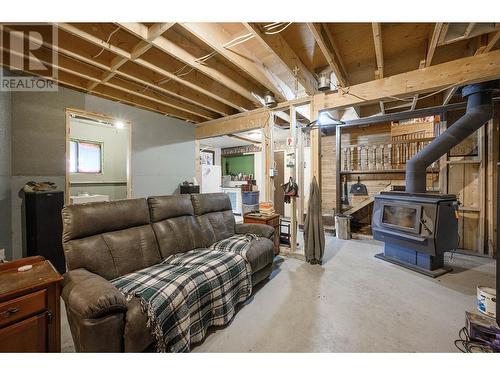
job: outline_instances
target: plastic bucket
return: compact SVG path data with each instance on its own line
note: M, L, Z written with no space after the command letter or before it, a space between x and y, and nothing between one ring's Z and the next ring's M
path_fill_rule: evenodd
M496 318L496 290L488 287L478 286L477 289L477 309L482 313L493 318Z

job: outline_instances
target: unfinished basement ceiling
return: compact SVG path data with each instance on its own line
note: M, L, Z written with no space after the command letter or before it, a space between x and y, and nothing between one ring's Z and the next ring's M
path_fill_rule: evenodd
M499 49L500 27L497 23L300 23L252 23L57 23L58 43L46 43L33 54L47 63L52 52L57 54L58 62L51 67L58 71L58 84L188 121L196 124L262 107L262 96L271 91L279 102L319 93L316 80L320 72L331 71L345 91L349 86ZM445 97L443 93L437 93L435 98L420 100L418 95L413 103L394 103L394 98L387 98L380 102L378 113L410 107L419 108L435 103L442 104ZM356 109L356 114L375 114L376 108L371 104ZM8 69L10 45L2 46L3 63ZM3 24L4 30L25 30L26 26L14 24ZM41 24L35 28L44 36L51 30Z

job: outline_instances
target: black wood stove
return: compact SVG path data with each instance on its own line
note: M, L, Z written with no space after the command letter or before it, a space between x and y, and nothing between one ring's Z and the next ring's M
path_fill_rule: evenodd
M404 266L432 277L436 277L448 272L449 268L444 267L444 253L457 248L459 240L458 235L458 222L457 215L458 203L455 195L397 192L382 192L375 200L373 213L372 228L374 239L385 242L384 253L375 255L377 257Z
M433 277L439 276L449 271L444 265L444 252L458 248L458 203L455 195L432 194L426 192L426 179L427 167L484 125L493 115L492 96L499 91L499 80L466 86L462 90L462 96L467 98L467 109L465 114L444 132L406 163L405 192L383 192L375 198L372 220L372 229L374 238L385 243L383 255L378 253L377 257Z

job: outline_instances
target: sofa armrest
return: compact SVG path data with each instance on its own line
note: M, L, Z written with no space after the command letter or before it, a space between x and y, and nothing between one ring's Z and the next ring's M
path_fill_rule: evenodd
M269 225L265 224L247 223L239 223L235 225L235 234L254 234L258 236L267 238L271 239L273 236L275 231L273 227Z
M124 295L108 281L100 276L81 268L67 272L64 276L62 297L65 302L66 306L83 319L96 319L114 313L119 313L127 310L127 301Z

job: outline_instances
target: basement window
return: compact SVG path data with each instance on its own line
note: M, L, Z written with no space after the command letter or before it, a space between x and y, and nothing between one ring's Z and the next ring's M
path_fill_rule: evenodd
M102 143L96 142L77 140L70 140L70 173L78 173L97 174L102 173Z

